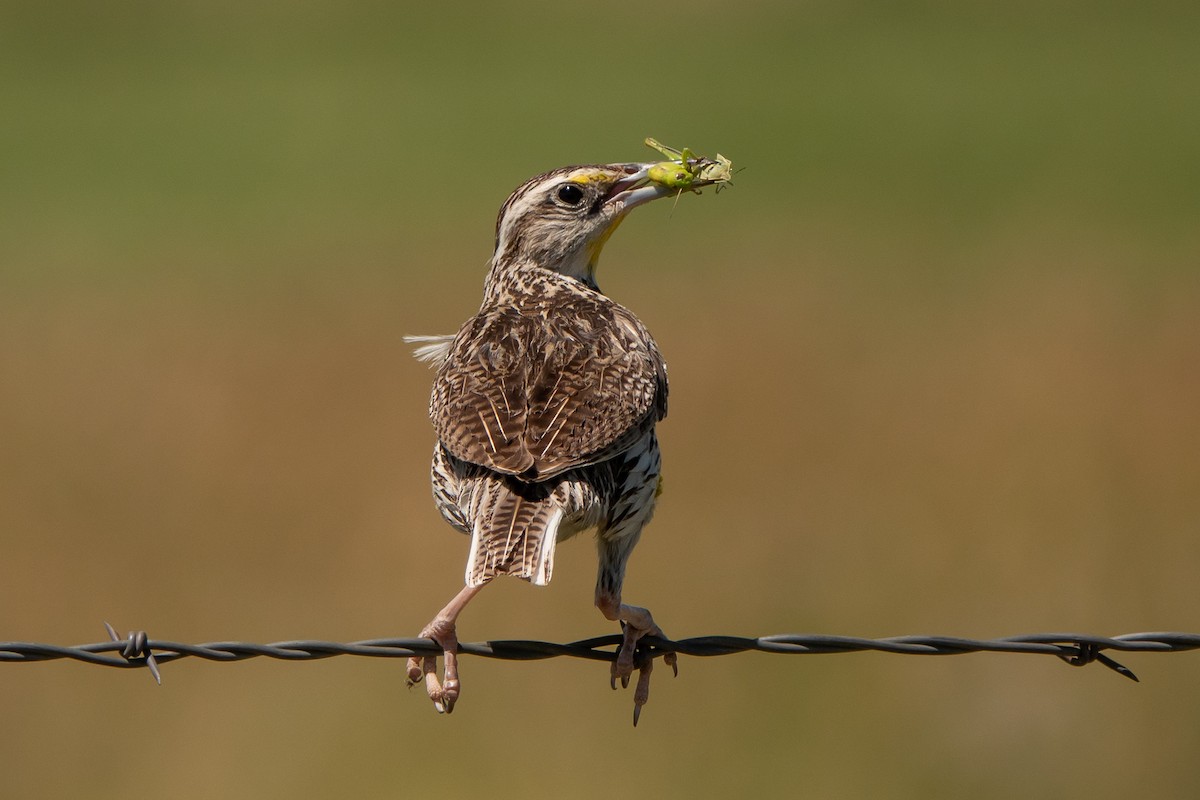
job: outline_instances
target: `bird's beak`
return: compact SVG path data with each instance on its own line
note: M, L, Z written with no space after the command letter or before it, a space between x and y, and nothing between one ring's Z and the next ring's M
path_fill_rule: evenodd
M606 194L604 200L606 206L610 206L619 214L623 214L636 207L656 199L670 195L674 192L669 188L653 182L648 177L650 169L655 163L609 164L609 168L618 176Z

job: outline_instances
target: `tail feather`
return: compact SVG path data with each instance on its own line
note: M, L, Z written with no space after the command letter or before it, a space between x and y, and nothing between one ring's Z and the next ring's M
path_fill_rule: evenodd
M511 575L528 580L537 585L546 585L551 578L556 540L564 511L552 492L537 491L538 485L520 485L514 480L492 475L478 493L470 551L466 567L466 583L470 586L478 586L499 575Z
M410 335L402 337L405 342L414 346L414 357L418 360L439 368L448 357L455 335Z

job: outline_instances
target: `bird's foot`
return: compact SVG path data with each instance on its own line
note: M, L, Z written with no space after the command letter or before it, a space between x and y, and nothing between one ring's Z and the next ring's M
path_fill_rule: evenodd
M437 656L417 656L409 658L407 664L407 683L410 688L419 682L424 681L427 693L438 713L452 713L460 692L460 683L457 671L457 655L458 645L455 624L438 616L420 632L420 637L433 639L442 649L445 665L443 679L439 681L437 673Z
M648 610L633 606L621 605L619 613L623 631L623 640L616 659L611 665L610 684L615 691L618 679L623 689L627 688L633 672L638 671L638 678L634 693L634 704L633 725L637 725L642 708L648 700L650 682L655 654L648 647L640 646L640 640L648 635L666 639L665 634L654 621ZM671 667L674 675L678 676L677 653L671 652L662 655L664 663Z

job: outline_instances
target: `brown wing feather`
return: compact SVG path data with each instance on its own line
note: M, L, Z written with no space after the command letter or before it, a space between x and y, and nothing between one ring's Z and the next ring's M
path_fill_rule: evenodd
M483 310L460 330L435 381L430 413L440 440L455 457L529 480L544 479L581 465L601 460L632 445L653 422L665 416L667 387L665 366L655 343L640 322L628 311L599 294L551 298L553 302L525 308L510 306Z

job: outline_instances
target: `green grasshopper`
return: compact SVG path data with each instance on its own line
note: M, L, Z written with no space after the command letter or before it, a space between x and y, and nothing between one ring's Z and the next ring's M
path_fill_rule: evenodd
M648 176L652 181L668 188L684 191L696 191L703 186L716 184L719 190L723 185L729 183L732 177L732 162L718 153L715 160L698 156L687 148L677 150L664 145L649 136L645 141L646 145L660 152L670 160L658 163L649 168Z

